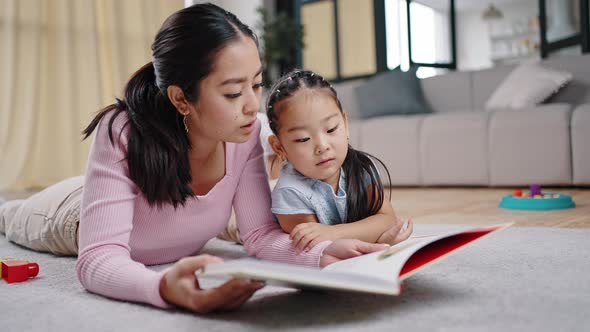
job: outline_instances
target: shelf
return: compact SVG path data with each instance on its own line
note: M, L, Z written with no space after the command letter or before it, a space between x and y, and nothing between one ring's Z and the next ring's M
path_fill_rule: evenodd
M504 62L507 63L515 63L531 59L537 58L540 56L538 52L534 53L531 53L519 55L513 55L495 56L491 56L491 60L496 63Z
M493 41L501 41L519 39L527 37L538 37L539 33L539 31L531 30L527 31L518 33L508 34L494 35L490 35L490 40Z

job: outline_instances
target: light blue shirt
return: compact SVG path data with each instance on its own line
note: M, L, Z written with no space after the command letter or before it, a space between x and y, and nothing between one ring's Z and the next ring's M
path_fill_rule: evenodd
M347 197L345 189L346 185L343 169L341 170L339 179L338 192L335 194L333 188L325 182L307 177L298 172L289 162L282 169L277 183L272 193L272 206L271 211L275 214L281 214L285 215L294 214L315 214L320 223L331 225L344 223L346 220Z

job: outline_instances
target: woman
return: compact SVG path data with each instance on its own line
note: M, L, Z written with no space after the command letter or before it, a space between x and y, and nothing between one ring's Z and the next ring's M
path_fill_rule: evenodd
M351 240L325 241L306 253L298 253L289 239L276 224L270 210L270 196L258 134L261 127L255 116L259 108L262 73L255 34L231 13L211 4L199 4L176 12L164 22L153 43L153 61L139 69L127 83L124 98L102 110L84 131L87 138L96 129L85 178L73 178L53 186L23 202L7 202L0 209L0 229L11 240L31 248L61 254L78 254L77 269L80 282L89 291L117 299L149 303L158 307L179 306L200 313L238 308L263 284L244 280L232 280L215 289L201 290L193 273L202 266L221 259L204 255L189 258L226 226L233 205L246 251L260 258L312 266L324 266L339 260L382 249L382 246ZM158 272L146 268L144 264L161 264L179 260L171 268Z

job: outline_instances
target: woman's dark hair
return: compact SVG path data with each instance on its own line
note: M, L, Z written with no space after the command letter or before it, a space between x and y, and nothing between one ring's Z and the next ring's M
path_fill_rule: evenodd
M384 201L384 188L377 163L387 176L389 183L391 183L390 175L385 165L377 158L367 153L352 148L349 143L347 155L342 166L346 178L347 208L347 216L345 222L348 223L360 220L376 214L380 209ZM277 80L271 89L268 97L266 106L270 127L273 133L278 136L280 124L278 120L285 101L292 96L299 90L304 88L311 89L317 89L331 96L341 112L343 112L337 93L330 83L321 76L311 71L303 70L294 70ZM369 193L366 181L368 175L372 189Z
M175 207L186 202L187 197L194 194L189 185L192 181L188 156L191 145L182 122L182 117L168 98L167 89L171 84L180 87L189 102L196 102L199 95L199 83L210 74L216 54L229 43L245 36L251 38L257 43L257 38L250 28L241 22L236 16L213 4L198 4L178 11L167 18L158 32L152 45L153 62L149 62L132 75L124 90L124 98L120 99L100 111L83 131L84 139L91 135L103 117L109 112L115 111L108 124L109 139L114 146L112 128L115 118L121 113L126 112L129 120L124 126L129 126L127 159L130 177L143 193L150 205L161 206L165 203L170 203Z

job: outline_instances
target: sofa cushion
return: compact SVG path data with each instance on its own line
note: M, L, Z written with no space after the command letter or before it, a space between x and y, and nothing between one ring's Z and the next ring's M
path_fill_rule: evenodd
M394 114L409 114L428 113L433 112L425 100L419 80L416 76L416 69L412 69L406 73L399 70L394 70L379 74L368 80L365 84L361 85L355 89L360 107L360 116L363 118L369 118Z
M584 104L579 106L574 110L571 121L571 135L572 153L573 175L573 185L590 185L590 104Z
M557 70L545 67L536 62L528 62L518 66L502 81L491 96L487 101L485 107L487 110L498 109L521 109L539 104L554 94L571 80L573 76L569 71Z
M361 150L371 154L380 159L387 167L391 177L391 185L415 185L421 183L421 177L419 163L419 137L420 129L423 119L430 115L413 115L411 116L392 116L365 120L360 124L361 132L360 145L353 146Z
M485 185L489 184L488 173L488 157L487 143L488 137L487 132L489 112L474 112L463 112L441 113L427 116L424 120L420 132L420 164L423 183L430 185Z
M513 185L527 185L534 183L545 185L558 185L571 184L572 178L571 158L570 129L571 106L567 104L548 104L517 111L497 111L490 114L489 137L490 186Z
M585 54L581 55L562 55L550 58L544 61L543 64L552 68L572 72L574 77L572 81L555 95L550 98L548 102L555 103L567 103L577 105L588 103L590 103L590 54Z
M450 112L473 111L472 98L471 73L467 72L450 72L443 75L438 75L420 80L424 96L428 103L432 108L434 112Z
M473 93L472 98L472 105L475 110L484 110L487 101L499 85L510 73L515 67L514 65L501 65L493 68L475 71L471 72L472 82L472 89Z
M353 80L334 84L333 86L337 93L340 102L344 112L346 112L349 119L358 119L362 116L360 116L359 106L355 90L360 85L364 84L365 80Z

